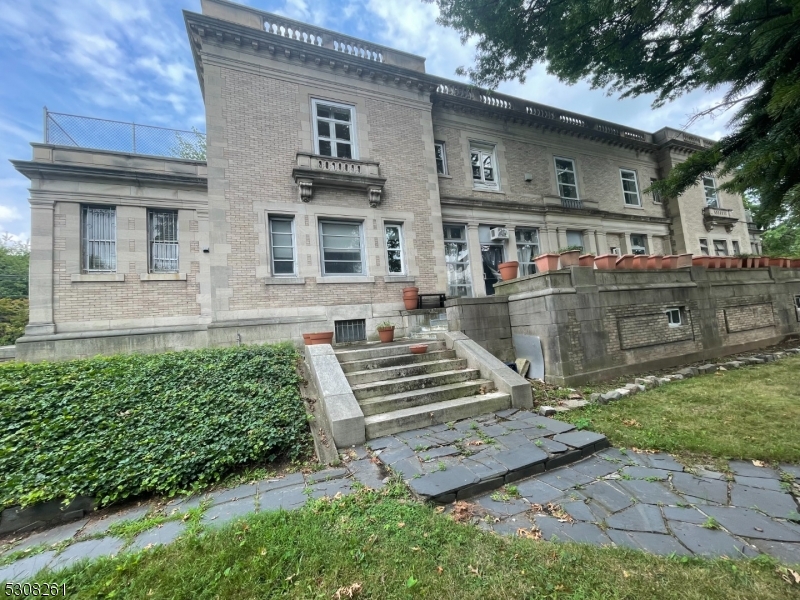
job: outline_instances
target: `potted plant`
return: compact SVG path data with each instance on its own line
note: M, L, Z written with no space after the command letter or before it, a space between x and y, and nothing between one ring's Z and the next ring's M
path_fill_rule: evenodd
M791 268L800 269L800 258L792 258L790 264Z
M560 263L560 268L566 268L572 266L578 266L579 262L579 258L582 247L578 246L570 246L559 249Z
M759 260L759 267L761 268L765 268L769 266L769 264L770 258L766 256L761 256Z
M660 270L662 267L663 259L663 255L649 255L647 262L647 270Z
M394 335L395 325L392 323L387 321L380 323L377 327L377 329L381 343L388 343L394 341Z
M616 269L631 269L634 256L633 254L624 254L616 259Z
M519 269L519 261L509 261L498 264L498 268L500 272L502 280L506 281L517 278Z
M403 298L406 310L413 310L417 308L418 304L419 288L417 287L407 287L403 289Z
M741 253L736 255L739 260L739 268L750 268L752 264L752 255L745 253Z
M332 344L334 332L322 332L303 334L304 341L305 345Z
M579 266L594 267L595 261L595 255L590 253L579 256Z
M720 256L712 256L708 257L710 258L708 267L714 269L718 269L722 268L721 263L722 265L722 257Z
M554 253L544 253L535 257L534 261L536 265L537 272L541 273L549 271L554 271L558 269L559 259L559 255Z
M594 262L596 269L601 270L614 270L615 268L616 261L618 258L617 254L602 254L594 258Z
M779 267L783 266L783 260L782 258L774 257L769 257L768 260L768 266L773 267Z

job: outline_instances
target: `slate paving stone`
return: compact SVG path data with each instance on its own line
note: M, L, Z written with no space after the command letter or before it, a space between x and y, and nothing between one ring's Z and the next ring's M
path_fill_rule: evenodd
M310 474L306 476L305 480L307 484L312 484L325 481L334 480L346 477L349 473L348 468L336 468L332 469L327 469Z
M377 464L374 463L368 458L349 463L349 467L353 474L354 479L369 488L377 490L383 488L385 484L383 480L384 476Z
M213 492L208 495L214 504L221 504L232 501L252 497L256 495L258 491L258 488L256 484L244 484L233 488Z
M519 431L514 431L506 435L495 438L501 443L510 451L514 451L531 445L531 439Z
M638 455L627 451L623 452L619 449L615 448L607 448L595 453L594 457L599 458L616 465L619 469L625 466L642 466L642 462L638 460Z
M91 560L99 557L110 556L118 554L125 544L125 540L114 537L106 537L98 539L94 539L76 543L71 545L66 548L47 565L48 568L53 570L66 568L76 563L85 559Z
M498 424L488 426L483 426L480 431L485 435L491 437L495 437L500 436L506 434L509 430Z
M18 552L39 545L50 546L72 538L86 525L89 519L81 519L83 520L73 522L40 532L29 536L13 547L11 551Z
M630 493L613 483L604 481L597 481L580 490L581 494L592 499L600 504L612 513L619 511L633 504Z
M747 477L779 479L779 473L771 468L765 467L758 467L749 461L729 461L729 469L736 475Z
M582 449L593 445L606 439L606 437L602 434L589 431L570 431L572 432L563 433L556 435L553 439L558 442L577 448Z
M541 429L546 429L555 433L558 434L569 432L575 429L574 425L553 419L536 415L532 415L526 418L525 421Z
M563 491L574 487L587 485L593 481L593 478L578 472L570 467L564 467L536 476L538 480Z
M800 479L800 466L796 465L780 464L780 470L791 475L796 479Z
M563 492L560 490L540 481L536 477L522 481L516 484L519 494L532 504L540 504L544 505L555 500L563 496Z
M684 494L683 496L685 503L695 506L705 507L706 506L718 506L727 505L727 503L723 504L692 496Z
M256 506L254 498L245 498L210 507L203 515L201 519L201 523L208 526L220 526L233 520L244 516L251 513L256 512ZM281 493L277 490L272 492L269 492L265 495Z
M525 429L520 432L527 438L532 441L534 441L537 439L543 439L550 438L557 433L547 429L535 427Z
M385 437L369 440L366 444L372 451L382 450L392 448L396 448L403 445L403 442L399 439L392 436L387 436Z
M303 506L307 502L308 497L304 492L305 486L301 484L269 491L259 497L258 501L260 512L280 510L278 509L289 510ZM233 504L243 503L239 510L245 511L247 500L242 500L235 503L231 503L217 507L213 507L204 514L204 518L215 508L223 509L226 506L230 506Z
M132 521L140 519L153 509L152 505L145 504L140 506L131 508L120 512L108 514L103 518L91 520L83 529L80 533L83 536L93 535L106 532L111 525L125 521ZM180 505L180 509L184 509L185 503Z
M331 481L317 483L309 486L310 491L310 496L315 499L324 498L322 497L334 498L337 494L348 495L352 490L351 480L347 479L339 479Z
M402 441L406 442L411 439L423 436L427 433L427 428L418 429L401 432L395 434L394 437Z
M408 458L415 456L414 450L404 445L399 447L391 448L381 451L378 455L379 460L385 464L390 466L399 461Z
M458 430L452 430L448 429L443 431L436 433L429 437L434 437L439 440L444 444L450 444L464 437L464 433Z
M523 499L513 498L505 502L501 501L496 501L491 498L493 492L477 497L477 503L486 509L492 514L498 517L503 517L515 515L525 512L531 505Z
M661 453L651 454L643 454L637 454L644 466L649 466L653 468L663 469L673 471L681 472L684 470L683 465L678 462L668 454Z
M618 546L641 550L655 554L663 555L690 556L692 553L679 543L674 537L667 535L643 532L635 532L610 529L605 532L611 540Z
M171 543L179 537L185 530L186 524L181 521L170 521L158 527L143 532L137 536L126 550L129 551L137 551L160 545L165 545Z
M787 565L794 566L800 566L800 544L757 539L748 539L747 541L754 545L760 551L773 557Z
M650 479L654 478L663 481L668 479L670 471L646 467L632 467L628 466L620 470L621 475L626 475L634 479Z
M620 469L618 464L595 457L591 457L572 464L571 468L580 473L593 478L600 478L615 472Z
M662 508L662 512L665 518L670 521L679 521L687 523L702 524L706 522L709 517L695 508L689 508L665 506Z
M369 457L369 453L365 446L356 446L347 450L348 455L354 460L361 460Z
M668 534L667 530L659 508L655 506L646 504L635 504L617 513L610 516L606 519L606 523L610 528L622 530L655 533Z
M551 439L543 438L539 438L538 444L535 438L533 441L535 445L549 454L554 455L560 454L568 451L571 449L564 444L555 441Z
M581 522L571 523L563 523L554 517L538 515L534 517L534 521L541 531L544 538L549 541L559 541L585 543L597 545L611 545L611 540L596 524Z
M489 456L483 457L471 457L464 460L462 464L482 480L491 479L505 475L508 471L507 467L501 464Z
M519 409L514 408L510 408L495 412L494 414L500 418L507 419L519 411Z
M781 492L785 491L781 485L781 481L777 479L742 476L737 475L733 477L735 482L747 486Z
M417 437L407 440L407 446L416 452L427 451L431 449L442 445L442 441L432 434L427 436Z
M756 508L772 517L800 520L799 508L792 496L786 493L755 488L734 483L731 489L731 504L738 507L749 508Z
M433 425L426 428L429 431L434 433L443 431L448 429L448 425L444 423L441 424Z
M521 469L537 463L545 461L548 457L545 452L526 440L525 444L521 444L513 449L499 453L494 457L496 461L503 465L510 471Z
M479 482L478 476L464 466L457 466L443 471L439 471L425 475L419 478L410 480L409 485L415 493L423 497L434 497L453 492L461 488Z
M629 492L632 498L641 503L659 505L676 505L685 501L682 498L668 489L665 483L659 482L652 482L645 480L617 480L615 484Z
M266 479L257 482L258 490L258 494L262 495L267 492L278 489L304 484L304 478L302 473L293 473L280 478Z
M675 472L672 477L672 484L675 489L680 492L687 495L722 504L726 504L728 496L727 483L722 481L699 478L687 473L681 473Z
M719 472L707 470L703 468L695 468L695 474L699 477L709 479L723 480L727 480L725 474Z
M521 513L516 515L502 519L500 522L492 524L492 530L496 533L502 535L517 536L519 529L526 529L530 530L534 525L533 521L527 517L524 513Z
M425 472L418 458L414 455L405 459L395 462L391 467L393 471L400 474L405 479L409 479L417 475L423 475Z
M720 557L725 556L732 558L752 557L757 556L757 552L744 542L733 537L727 533L720 530L707 529L697 525L675 521L669 521L668 525L673 534L680 542L695 554L708 557Z
M476 420L472 419L467 419L467 420L456 422L454 425L454 429L463 433L468 433L479 426L479 424Z
M568 514L575 519L579 521L592 522L598 522L604 519L598 518L590 509L586 502L581 501L560 502L561 508Z
M0 567L0 582L20 582L31 578L37 573L51 562L55 555L55 551L49 551L18 560L4 567Z
M424 461L432 461L447 456L452 456L460 454L459 449L453 446L443 446L436 448L432 448L426 451L419 453L420 458Z
M793 531L751 509L735 507L706 507L703 512L716 519L722 527L733 534L745 537L790 542L800 542L800 534Z

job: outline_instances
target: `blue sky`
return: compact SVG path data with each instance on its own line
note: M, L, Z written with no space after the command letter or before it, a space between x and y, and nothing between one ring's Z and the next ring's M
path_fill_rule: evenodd
M183 22L182 9L200 12L200 0L0 0L0 230L26 239L29 235L28 180L15 171L7 159L31 159L30 141L42 141L42 106L54 111L184 129L195 127L204 131L204 110ZM247 0L246 4L427 57L427 72L455 79L454 68L471 63L474 50L470 45L462 46L456 33L436 25L437 7L417 0L340 0L335 2L296 0ZM666 126L682 127L694 112L712 105L722 92L696 92L654 112L650 107L651 97L620 101L586 85L567 86L546 73L543 65L530 72L525 85L510 81L499 87L501 92L650 131ZM726 118L699 120L690 130L715 139L725 132Z

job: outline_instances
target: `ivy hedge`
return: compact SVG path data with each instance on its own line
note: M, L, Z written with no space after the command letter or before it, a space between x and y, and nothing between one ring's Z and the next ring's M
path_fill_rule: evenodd
M168 494L215 481L242 463L273 461L278 457L299 458L309 447L309 428L299 392L300 377L296 369L297 353L291 345L280 344L178 352L150 355L124 355L58 363L11 363L0 365L0 506L36 503L53 499L70 499L78 495L94 496L101 505L146 492Z

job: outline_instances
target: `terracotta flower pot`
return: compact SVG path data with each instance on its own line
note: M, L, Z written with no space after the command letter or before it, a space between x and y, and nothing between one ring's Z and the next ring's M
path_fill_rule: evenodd
M722 257L716 256L711 256L709 262L709 268L716 269L722 268L721 267L722 261Z
M800 269L800 258L795 258L797 259L791 259L791 268Z
M759 261L759 267L761 268L765 268L769 266L770 257L762 256Z
M701 255L703 256L693 256L692 261L692 266L697 266L701 267L708 268L710 260L710 256Z
M560 258L560 268L566 268L572 266L578 266L579 262L580 250L572 250L570 251L566 251L559 254Z
M393 341L394 337L394 326L390 327L378 327L377 329L378 333L381 343L388 343Z
M677 268L678 256L676 255L668 255L664 257L662 263L662 268L670 270Z
M305 346L306 345L312 345L311 342L311 334L305 333L303 334L302 334Z
M741 270L744 259L740 257L733 257L732 260L732 268L739 269Z
M404 296L404 304L406 310L413 310L417 309L418 305L418 297L413 297L405 298Z
M537 270L540 273L558 270L559 259L559 255L554 253L544 253L546 254L541 254L535 258L535 262Z
M518 274L519 261L507 261L509 262L500 263L498 266L501 276L502 280L506 281L517 278Z
M663 255L650 255L648 257L647 266L648 270L660 270L662 267L663 259Z
M785 268L789 268L791 265L791 259L785 258L783 260L784 262L783 267Z
M676 268L687 268L691 266L692 262L692 253L685 253L677 255L677 261Z
M616 269L631 269L634 256L633 254L625 254L621 256L616 260Z
M423 344L417 344L409 347L412 354L423 354L427 352L428 346L429 345Z
M750 257L742 257L741 260L741 268L751 268L753 259Z
M733 257L727 256L723 257L722 258L722 268L730 269L733 268Z
M403 297L404 303L406 310L413 310L417 308L418 304L418 295L419 287L407 287L403 289Z
M618 257L616 254L603 254L594 258L594 264L596 269L601 270L614 270L615 268L616 261Z
M631 268L638 270L647 270L648 255L635 255L633 259L631 264Z
M781 267L782 265L783 259L779 258L770 257L768 260L768 266L773 267Z
M584 254L579 257L579 266L593 267L595 262L595 256L591 254Z
M316 333L304 334L304 340L307 339L306 344L307 345L332 344L334 332L320 332Z

